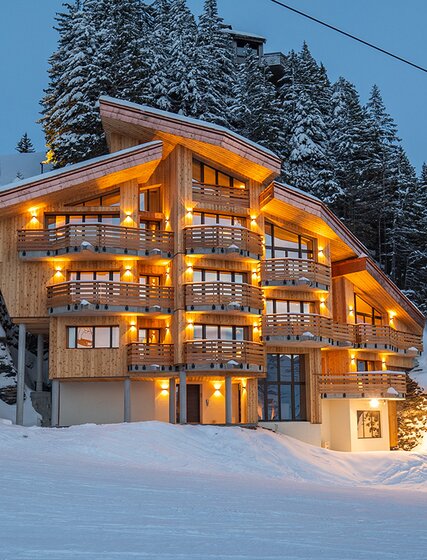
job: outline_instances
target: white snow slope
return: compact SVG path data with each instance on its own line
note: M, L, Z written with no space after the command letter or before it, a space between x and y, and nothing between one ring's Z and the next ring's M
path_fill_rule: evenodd
M319 449L271 432L209 426L176 426L155 422L122 425L87 425L58 430L0 425L0 560L131 560L135 559L164 560L274 560L279 559L378 560L425 560L427 547L427 452L412 453L394 452L347 454Z

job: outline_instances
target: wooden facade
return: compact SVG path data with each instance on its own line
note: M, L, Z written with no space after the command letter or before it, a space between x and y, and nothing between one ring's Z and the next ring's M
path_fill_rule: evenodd
M287 356L304 364L304 419L313 425L322 423L322 398L404 398L405 373L420 350L424 317L366 256L364 248L318 199L271 180L280 173L280 162L274 154L220 127L107 98L101 100L101 114L112 154L0 190L0 287L13 322L25 324L30 332L44 333L49 340L49 379L66 383L119 380L151 383L168 382L170 402L169 420L176 421L175 384L200 383L208 407L200 421L257 423L260 413L257 384L269 379L271 356ZM193 172L194 159L217 171L218 184L198 181ZM360 323L355 300L375 309L377 324ZM289 233L291 241L278 241L276 255L272 253L267 225ZM79 340L71 347L69 329L92 328L87 348ZM96 347L96 337L106 336L105 326L117 329L113 344ZM225 393L224 412L213 418L215 393ZM239 187L228 186L227 177L239 179ZM357 368L369 363L370 372L360 372ZM111 192L115 202L104 205Z

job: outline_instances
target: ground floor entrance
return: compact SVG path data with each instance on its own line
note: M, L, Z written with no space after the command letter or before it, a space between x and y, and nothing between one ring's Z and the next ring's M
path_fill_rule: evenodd
M201 422L201 394L202 390L200 384L187 384L186 392L187 398L186 397L187 411L187 423L192 423L196 424ZM181 403L180 394L180 385L178 385L176 391L176 422L179 423L180 419L180 407Z

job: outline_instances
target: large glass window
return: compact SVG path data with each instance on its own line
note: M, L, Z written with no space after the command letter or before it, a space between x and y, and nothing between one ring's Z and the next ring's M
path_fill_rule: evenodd
M302 313L307 314L312 312L313 307L313 303L309 302L292 300L266 299L266 314L298 313Z
M152 231L159 231L160 229L160 222L156 221L149 221L141 219L139 225L141 229L146 229Z
M374 325L382 325L382 317L380 312L365 301L359 296L355 294L355 313L356 323L362 323Z
M246 187L245 183L202 162L193 159L193 181L197 183L208 185L240 188L244 189Z
M93 224L100 223L110 225L120 225L120 218L119 214L68 214L66 215L47 215L45 219L46 226L48 229L52 229L64 226L68 224L72 224L76 225L83 224Z
M161 211L161 207L160 188L153 188L149 189L145 188L141 188L140 190L139 207L140 211L159 212Z
M220 214L215 214L195 211L193 214L193 225L214 225L233 226L237 226L246 227L246 218L238 216L232 216Z
M381 438L381 430L380 411L363 410L365 411L357 411L357 427L358 439L362 439Z
M243 283L247 282L247 273L241 273L225 271L218 270L194 269L193 272L193 282L217 282L215 281L224 282Z
M310 239L300 235L288 231L272 223L266 222L265 227L266 258L298 258L313 259L313 241Z
M160 343L160 329L146 328L139 328L138 333L138 342L146 344L156 344Z
M306 408L306 388L304 355L272 354L267 354L267 378L258 380L258 412L259 420L266 421L302 421L307 419Z
M116 207L120 206L120 190L116 188L116 190L101 194L101 195L80 201L76 203L69 204L68 206L104 206L102 207L112 206Z
M93 281L106 282L110 281L119 282L120 280L120 272L116 271L69 271L69 281Z
M68 343L67 347L71 349L111 348L119 348L119 326L69 326L67 329L67 339Z
M365 360L357 359L357 371L360 372L364 372L375 371L375 362L371 360Z
M160 276L146 275L140 275L139 278L139 283L143 285L151 286L156 287L156 286L160 286L160 280L161 280Z
M195 324L193 330L193 339L210 340L247 340L247 327L222 325L213 325Z

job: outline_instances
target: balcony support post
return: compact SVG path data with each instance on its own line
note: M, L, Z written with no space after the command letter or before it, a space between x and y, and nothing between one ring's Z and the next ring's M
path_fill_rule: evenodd
M22 426L24 421L24 401L25 379L25 367L26 345L26 325L21 323L19 326L18 349L17 385L16 416L16 424Z
M228 425L232 424L232 378L230 374L225 377L225 408L226 424Z
M175 424L176 422L176 380L173 376L169 380L169 423Z
M44 342L44 338L42 334L37 334L37 353L36 370L37 374L36 381L36 391L43 391L43 360Z
M127 422L131 422L131 381L129 377L124 379L124 422L129 423Z
M185 370L181 370L179 376L179 385L180 383L179 392L180 403L179 412L179 418L180 424L187 424L187 374Z
M59 380L55 379L56 380L52 380L51 399L51 427L59 427L59 397L60 387Z

